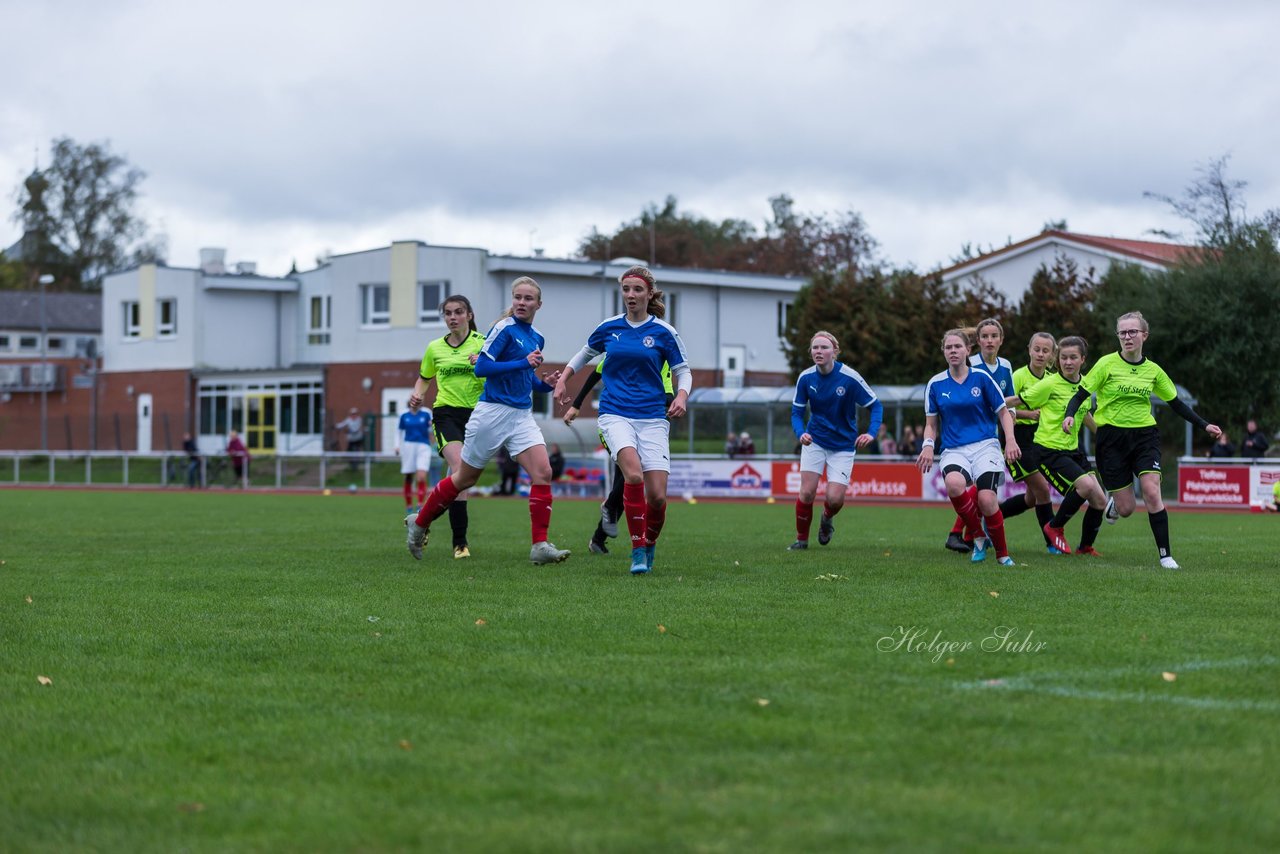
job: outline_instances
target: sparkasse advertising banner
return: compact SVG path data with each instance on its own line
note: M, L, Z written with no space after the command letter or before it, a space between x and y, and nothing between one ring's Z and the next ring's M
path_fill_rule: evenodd
M873 500L898 499L920 499L922 495L922 476L912 463L860 461L855 463L846 494L846 500L868 499ZM794 497L799 493L800 473L798 461L773 461L772 466L772 495L779 498ZM824 476L819 482L819 493L825 490L826 481Z

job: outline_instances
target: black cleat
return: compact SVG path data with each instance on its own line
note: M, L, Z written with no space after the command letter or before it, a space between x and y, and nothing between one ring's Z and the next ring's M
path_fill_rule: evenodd
M952 532L948 537L945 544L946 549L962 553L969 553L972 548L972 543L964 541L960 534Z
M826 546L831 540L834 530L833 520L825 512L821 515L818 539L819 545Z

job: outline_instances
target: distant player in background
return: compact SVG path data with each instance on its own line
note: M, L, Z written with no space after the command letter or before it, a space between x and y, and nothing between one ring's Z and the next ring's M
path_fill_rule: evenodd
M1148 323L1140 312L1124 313L1116 322L1121 351L1103 356L1083 379L1079 390L1068 405L1062 424L1063 431L1072 431L1077 410L1092 393L1097 395L1097 462L1103 485L1111 495L1106 510L1107 521L1114 524L1117 517L1128 517L1137 508L1132 479L1138 478L1161 565L1165 569L1180 569L1171 553L1168 516L1161 494L1161 450L1159 433L1151 408L1152 394L1166 401L1172 410L1216 439L1222 429L1209 423L1177 397L1177 388L1163 369L1143 355L1144 343L1150 333Z
M988 545L994 544L1000 565L1013 566L1014 562L1009 555L996 492L1003 479L1005 468L996 434L997 423L1004 428L1004 459L1017 460L1021 454L1014 437L1012 417L999 388L989 374L968 364L969 339L962 329L952 329L943 336L942 349L949 369L932 377L926 387L924 438L917 465L922 473L930 472L934 461L934 447L940 437L943 449L940 463L948 496L969 530L977 531L970 560L975 563L985 560Z
M403 490L406 512L414 511L413 494L416 485L417 507L425 501L431 463L431 431L432 413L430 409L422 408L416 409L411 405L401 415L398 422L396 452L401 456L401 471L404 479Z
M830 542L834 531L833 517L842 509L857 451L872 442L881 425L883 413L882 404L859 373L839 360L840 347L835 335L826 331L818 331L812 336L809 349L814 365L801 373L797 380L791 415L793 430L800 444L800 489L795 508L797 538L788 548L793 551L808 549L815 498L820 477L825 470L827 477L826 493L819 531L819 544L825 546ZM859 406L870 409L870 423L866 432L859 434L856 411Z
M472 305L465 295L451 295L440 306L441 315L449 331L447 335L428 343L409 403L411 411L423 405L431 379L435 381L436 391L431 411L436 448L448 468L442 477L459 471L463 442L468 421L484 388L485 379L476 376L474 366L486 339L477 330ZM462 490L448 508L455 560L470 557L468 538L468 490Z
M1009 360L997 355L1003 342L1003 327L995 318L988 318L979 322L975 330L979 353L973 355L967 360L970 366L991 376L1002 395L1007 398L1014 394L1013 371ZM971 550L974 538L981 532L965 528L964 520L958 515L944 545L950 550L967 553ZM976 486L970 486L970 497L976 501ZM993 433L993 437L997 437L998 431Z
M476 376L486 378L485 387L467 424L458 471L440 480L417 515L406 517L407 545L412 557L420 560L427 541L431 522L443 513L463 491L474 485L500 446L505 448L530 476L529 507L532 545L529 559L535 564L559 563L570 556L570 551L556 548L547 538L552 511L551 470L545 440L532 415L532 390L551 392L553 387L535 373L543 362L542 350L546 338L531 324L543 302L541 288L533 278L523 275L512 282L512 305L488 333L474 367ZM559 372L547 377L551 380L559 379Z
M1006 395L1014 421L1014 435L1022 454L1021 459L1007 463L1012 481L1024 483L1026 490L1024 494L1012 496L1000 503L1001 513L1006 520L1030 509L1035 509L1039 527L1042 531L1054 515L1049 483L1039 469L1038 450L1035 440L1039 423L1039 413L1035 408L1019 404L1014 397ZM1017 395L1047 377L1057 349L1054 337L1046 332L1037 332L1032 335L1028 345L1029 363L1012 373L1013 395ZM1046 547L1050 554L1060 553L1045 533Z
M605 386L599 402L599 426L606 445L624 475L623 504L632 544L631 574L645 574L653 570L656 544L665 522L670 461L668 418L683 417L693 381L680 334L660 317L665 308L652 271L642 266L633 266L620 276L621 295L626 313L604 320L589 334L587 344L570 361L556 385L555 398L570 404L565 385L569 377L600 353L607 353L602 372ZM676 391L674 399L668 404L662 378L663 362L669 364Z

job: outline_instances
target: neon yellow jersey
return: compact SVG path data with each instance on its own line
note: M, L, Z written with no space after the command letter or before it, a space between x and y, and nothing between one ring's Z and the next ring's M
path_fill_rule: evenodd
M1117 352L1102 357L1082 380L1081 387L1097 396L1098 406L1095 416L1097 425L1136 428L1153 426L1156 422L1151 411L1152 394L1167 402L1175 398L1177 394L1175 385L1162 368L1147 358L1136 364L1129 363Z
M431 407L446 406L474 409L483 390L485 380L475 375L471 357L480 353L486 337L473 330L457 348L448 342L447 336L434 340L427 346L420 368L420 376L427 380L435 377L437 385L437 394Z
M1013 372L1013 394L1022 398L1025 404L1027 399L1023 396L1023 391L1031 387L1044 379L1048 376L1048 372L1038 378L1033 372L1028 364ZM1030 418L1020 418L1015 421L1016 424L1038 424L1037 420ZM1039 408L1028 403L1026 408L1033 409Z
M1038 445L1055 450L1072 451L1078 448L1080 432L1086 416L1092 407L1092 399L1084 401L1076 414L1072 432L1068 434L1063 432L1062 425L1069 402L1075 395L1080 386L1079 382L1073 383L1058 373L1047 373L1045 378L1020 392L1019 396L1029 408L1039 409L1040 417L1033 441Z
M664 392L668 395L674 396L674 390L670 365L668 362L664 362L661 372L661 377L664 388ZM595 372L603 376L603 367L605 359L603 356L595 367Z

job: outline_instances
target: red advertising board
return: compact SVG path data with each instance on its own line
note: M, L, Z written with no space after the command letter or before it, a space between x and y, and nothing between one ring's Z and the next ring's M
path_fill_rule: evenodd
M1179 465L1179 498L1182 503L1216 506L1237 507L1248 507L1250 502L1250 476L1248 467L1184 465Z
M855 464L846 495L846 500L866 499L871 500L912 499L918 500L922 498L922 476L913 464L901 462L886 462L860 461ZM773 461L771 478L772 495L777 498L795 497L799 491L800 478L799 463L795 461ZM825 490L825 477L819 480L819 491Z

